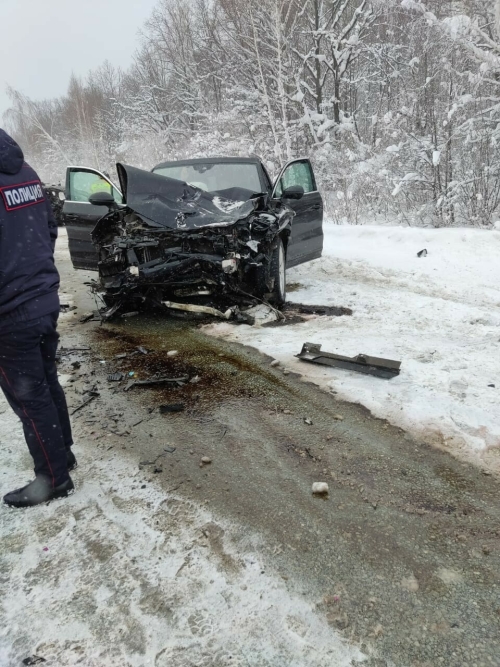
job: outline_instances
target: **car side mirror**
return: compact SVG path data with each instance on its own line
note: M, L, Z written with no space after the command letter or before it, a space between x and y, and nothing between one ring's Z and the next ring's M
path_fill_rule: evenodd
M104 191L100 191L95 193L90 196L88 201L93 205L98 206L105 206L111 209L116 208L116 203L114 198L112 194L108 192Z
M300 200L304 195L304 188L299 185L293 185L288 188L283 192L282 197L283 199L287 199Z

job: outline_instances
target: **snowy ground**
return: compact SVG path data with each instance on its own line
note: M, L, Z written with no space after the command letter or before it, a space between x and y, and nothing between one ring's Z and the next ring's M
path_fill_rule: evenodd
M210 333L250 345L280 360L284 366L337 393L338 397L363 404L377 416L386 419L424 440L500 471L500 412L499 408L500 369L500 232L465 229L421 229L390 227L341 227L328 224L325 230L324 258L289 271L288 282L298 284L289 296L291 301L309 304L349 306L355 311L352 317L313 317L308 322L279 328L254 328L221 323L207 328ZM346 371L309 365L294 358L304 342L321 343L323 350L353 356L360 353L402 360L402 374L397 378L387 381ZM428 249L428 257L418 258L417 251Z
M35 655L44 657L46 667L67 667L78 664L84 667L258 667L349 666L362 657L358 650L343 641L302 595L290 593L288 584L279 576L274 576L258 553L261 545L258 538L235 526L228 526L207 510L161 490L155 483L146 483L145 475L125 455L97 452L95 442L78 433L80 469L73 473L79 492L67 500L28 510L13 510L0 505L0 667L18 667L23 659ZM0 454L2 461L1 488L4 493L30 480L32 464L17 420L0 396Z
M94 427L73 421L79 468L72 474L78 490L71 498L28 510L13 510L0 503L0 667L18 667L24 659L37 654L45 659L47 667L209 667L312 667L349 666L364 658L358 649L342 639L315 608L316 603L301 588L274 572L262 540L243 526L230 524L204 507L165 491L137 467L137 458L121 451L119 436L108 435L106 446L97 444L91 433ZM0 393L0 490L3 494L28 482L33 476L32 465L19 422ZM62 276L61 302L72 304L75 290L81 293L86 274L75 273L70 265L65 229L61 229L55 257ZM72 313L60 316L61 345L76 344L81 326L74 327Z
M78 492L69 499L29 510L11 510L0 504L0 667L18 667L23 659L36 654L45 658L47 667L231 667L348 667L364 659L357 649L339 638L304 587L275 573L267 544L245 527L224 520L206 505L201 507L167 489L138 469L136 456L122 450L119 436L110 434L98 444L92 436L94 426L74 420L80 467L74 474ZM217 325L214 332L255 345L350 400L363 402L376 413L461 452L483 452L497 443L499 428L495 410L496 389L486 387L498 376L499 303L497 258L500 233L329 227L327 231L327 252L324 260L291 271L290 281L303 284L293 295L295 301L352 305L354 317L312 319L305 324L272 329ZM403 374L391 382L303 364L293 358L306 339L347 354L365 352L402 358ZM18 421L0 396L1 492L11 490L31 479L31 463ZM82 289L82 276L66 269L63 275L64 302L71 303L73 291ZM62 317L63 344L75 344L82 329L69 314ZM60 268L69 265L65 243L58 245L57 257ZM427 259L415 259L415 253L425 246L430 251ZM471 433L463 425L476 424Z

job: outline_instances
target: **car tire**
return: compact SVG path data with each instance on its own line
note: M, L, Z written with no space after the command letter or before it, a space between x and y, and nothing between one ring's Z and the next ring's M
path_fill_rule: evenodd
M273 251L270 264L270 279L275 283L271 294L270 302L274 305L280 307L285 304L286 298L286 252L284 244L281 237Z

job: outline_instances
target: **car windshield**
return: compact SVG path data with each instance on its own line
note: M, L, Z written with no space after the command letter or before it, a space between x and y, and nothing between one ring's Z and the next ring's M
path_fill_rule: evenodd
M205 162L199 163L165 166L155 169L154 173L182 181L208 192L222 191L234 188L241 188L259 194L262 190L257 163L217 163Z

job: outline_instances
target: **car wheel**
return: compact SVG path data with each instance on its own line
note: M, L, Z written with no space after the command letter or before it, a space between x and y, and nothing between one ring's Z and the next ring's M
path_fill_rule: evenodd
M274 284L272 295L270 301L277 306L282 306L286 300L286 251L282 239L279 239L277 245L274 249L271 259L270 268L270 277Z

